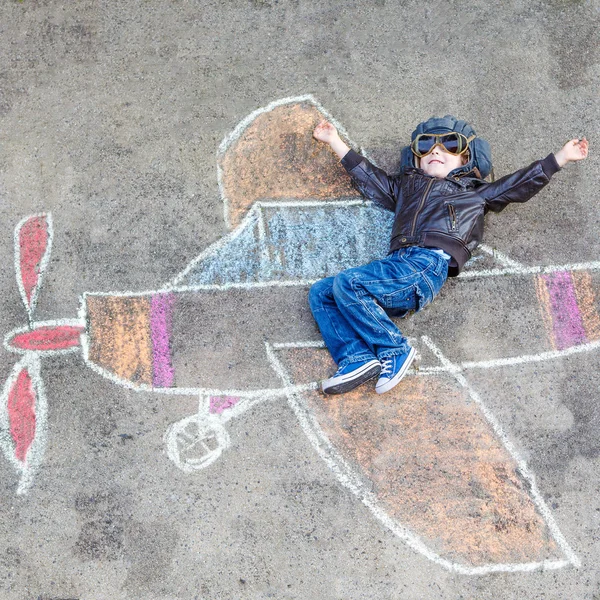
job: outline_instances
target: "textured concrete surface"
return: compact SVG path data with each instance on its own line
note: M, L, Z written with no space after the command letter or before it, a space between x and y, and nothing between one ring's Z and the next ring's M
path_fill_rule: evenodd
M4 334L27 323L14 273L13 236L15 225L26 215L52 211L55 242L35 314L36 320L75 319L83 292L139 292L159 289L205 249L228 233L217 178L218 145L247 115L279 98L312 94L381 166L394 171L401 149L416 123L432 115L451 113L466 119L492 144L496 174L502 175L560 148L568 138L585 134L592 144L588 161L566 167L536 199L488 218L485 243L524 265L567 265L599 259L598 183L600 8L597 0L428 3L384 0L367 3L266 0L105 2L5 1L0 9L0 265L0 332ZM163 437L171 424L199 410L196 396L155 394L122 388L85 366L79 353L44 358L40 369L48 405L45 454L27 494L17 496L18 474L4 455L0 461L0 597L8 599L130 599L151 600L239 598L348 599L600 599L600 443L598 350L542 362L471 371L468 377L536 477L540 494L582 565L553 570L469 575L452 572L415 551L382 525L336 477L314 449L285 398L262 403L226 424L232 445L208 468L185 474L168 458ZM430 335L453 361L486 359L553 349L545 336L535 283L518 278L451 281L433 305L404 324L410 336ZM246 353L248 377L260 379L262 371L252 369L255 347L246 348L243 326L258 340L270 319L264 294L258 307L240 292L226 309L240 308L229 337L219 336L225 352ZM272 311L288 315L292 326L317 339L305 305L288 293L274 299ZM0 351L0 381L7 381L19 356ZM220 294L206 309L207 317L220 312ZM207 360L220 354L218 345L205 348ZM597 275L589 283L599 298ZM194 312L193 327L203 326Z

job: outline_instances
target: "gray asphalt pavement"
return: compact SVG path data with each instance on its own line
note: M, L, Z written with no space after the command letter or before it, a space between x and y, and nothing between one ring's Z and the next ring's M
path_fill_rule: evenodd
M600 598L600 423L598 406L600 334L600 164L597 148L600 137L600 5L599 0L318 2L314 0L177 0L109 1L3 0L0 15L0 334L27 327L45 327L36 343L77 345L72 353L0 352L0 499L0 598L8 600L213 600L217 599L596 600ZM277 205L274 213L242 212L257 229L232 237L222 183L264 189L264 201L290 202L296 195L271 192L259 164L271 155L259 143L293 159L302 154L314 106L332 116L353 142L391 172L417 123L433 115L453 114L469 121L492 146L496 177L557 151L570 137L587 136L591 157L560 172L533 201L487 218L486 248L470 266L473 276L449 282L433 305L404 323L406 333L418 341L422 386L384 406L369 395L333 406L310 395L310 382L332 367L315 349L320 339L306 302L310 276L281 287L228 286L226 279L179 293L169 283L206 249L232 240L228 266L254 239L274 239L287 209ZM238 138L227 138L247 117L281 99L304 98L285 126L261 124L239 144L249 170L217 166ZM387 449L383 446L419 418L425 429ZM285 259L272 243L260 251L286 271ZM413 482L388 481L390 463ZM361 429L367 415L379 411L383 421ZM460 476L439 467L448 455ZM283 344L305 342L311 356ZM434 451L444 434L449 452ZM244 271L237 282L258 282ZM482 479L465 476L468 463ZM284 222L286 234L303 224ZM458 519L476 523L470 534ZM424 417L410 411L424 405Z

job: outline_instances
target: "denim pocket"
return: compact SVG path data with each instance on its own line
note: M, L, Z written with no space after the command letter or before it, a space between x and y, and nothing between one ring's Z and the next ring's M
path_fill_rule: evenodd
M388 314L392 311L397 311L405 313L416 308L416 304L415 300L416 296L416 286L414 284L381 296L381 304Z
M432 302L436 294L436 291L432 283L428 277L424 276L423 280L420 284L416 286L416 305L415 309L417 312L419 311Z
M438 294L447 278L448 262L447 260L440 256L440 260L434 269L429 273L424 273L423 278L432 294L432 299Z

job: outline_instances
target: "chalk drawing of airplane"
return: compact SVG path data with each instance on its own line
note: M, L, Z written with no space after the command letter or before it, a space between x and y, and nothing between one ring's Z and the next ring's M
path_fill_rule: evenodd
M435 332L447 312L440 304L473 301L473 289L494 291L495 301L509 294L522 300L514 318L526 318L531 335L523 341L520 327L507 327L505 306L497 310L498 326L487 328L484 338L463 322L464 339L436 340L434 334L413 340L421 352L420 366L391 393L378 396L365 387L346 395L326 398L318 393L316 381L333 367L308 310L305 293L313 281L386 254L392 215L361 199L330 150L310 136L314 125L324 117L336 122L312 96L281 99L249 115L222 143L217 156L219 183L230 233L203 252L174 279L155 291L84 293L78 318L36 322L33 313L54 238L51 214L31 215L15 227L15 269L29 324L6 335L5 349L23 355L3 388L0 407L0 445L21 476L17 493L27 493L42 460L46 435L47 404L40 371L40 358L49 354L80 351L87 366L117 384L143 392L197 396L199 411L173 424L165 434L166 454L181 471L192 473L211 465L231 443L226 424L262 403L286 399L312 445L338 480L358 497L383 525L418 552L449 570L466 574L558 568L581 563L561 532L537 488L533 474L468 377L469 373L514 368L596 350L600 344L600 323L594 291L600 282L600 262L527 267L484 245L438 302L412 318L420 331Z

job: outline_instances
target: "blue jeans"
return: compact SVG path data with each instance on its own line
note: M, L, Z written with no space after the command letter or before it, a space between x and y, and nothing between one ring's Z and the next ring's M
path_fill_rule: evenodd
M364 266L348 269L335 276L318 281L311 288L309 294L309 304L327 347L338 366L343 367L349 363L383 358L406 353L409 347L407 341L390 317L404 317L410 310L418 311L430 303L440 290L447 277L448 261L439 254L429 249L413 246L395 251L383 259L374 261Z

